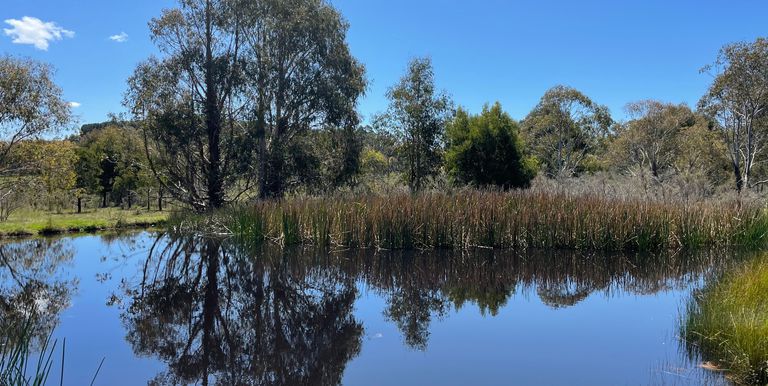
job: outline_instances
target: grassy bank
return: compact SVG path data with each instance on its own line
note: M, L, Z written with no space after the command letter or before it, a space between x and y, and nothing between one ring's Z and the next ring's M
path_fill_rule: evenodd
M80 232L92 232L96 231L155 226L164 223L168 216L168 212L163 212L140 210L124 210L117 208L104 208L92 210L78 214L71 212L60 213L28 210L23 210L13 213L8 220L0 223L0 236L18 236L41 235Z
M298 198L262 202L221 211L214 219L203 217L180 217L170 221L177 230L211 229L211 225L218 226L219 232L232 234L251 244L271 241L286 245L306 244L311 245L392 249L433 248L555 248L614 251L647 251L667 249L733 246L756 248L765 246L768 229L768 216L763 208L730 202L716 202L688 204L611 198L594 195L575 195L526 191L508 192L493 192L465 190L452 193L396 194L385 196Z
M711 361L728 373L730 378L741 384L768 384L768 296L768 256L749 263L730 273L694 295L688 307L687 315L682 325L683 334L691 353L707 361Z

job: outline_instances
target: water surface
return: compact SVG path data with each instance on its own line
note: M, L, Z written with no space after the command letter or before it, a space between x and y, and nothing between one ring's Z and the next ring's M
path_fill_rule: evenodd
M277 385L509 385L568 385L723 384L723 378L699 368L697 358L690 358L678 336L678 323L687 297L733 256L723 253L648 255L529 251L405 252L261 248L245 250L232 241L142 233L118 237L100 236L10 242L0 247L0 310L3 324L34 312L39 316L35 326L41 338L50 332L60 341L66 338L65 385L87 384L105 357L96 385L254 384Z

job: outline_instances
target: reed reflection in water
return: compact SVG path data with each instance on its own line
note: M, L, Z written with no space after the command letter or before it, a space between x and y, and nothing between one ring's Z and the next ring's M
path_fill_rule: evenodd
M155 357L165 363L167 370L157 375L152 384L294 384L317 385L340 384L347 364L361 353L365 326L355 317L354 306L362 288L385 299L384 317L398 327L406 345L416 350L428 350L431 322L470 304L476 306L483 315L495 316L514 295L534 293L551 308L573 307L596 291L609 298L614 293L641 295L686 288L717 271L731 258L724 252L656 255L648 254L594 254L570 251L503 251L481 250L469 252L431 251L427 252L337 251L264 247L248 251L227 240L193 237L172 238L161 235L154 240L137 280L123 282L122 318L135 355Z

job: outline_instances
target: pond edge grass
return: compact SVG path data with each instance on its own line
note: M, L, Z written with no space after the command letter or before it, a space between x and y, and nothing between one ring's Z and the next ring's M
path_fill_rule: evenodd
M506 192L475 190L463 190L455 192L433 192L410 194L314 197L298 197L241 204L206 215L175 214L170 217L167 225L174 232L206 233L231 236L250 246L262 244L330 246L348 248L401 249L468 249L472 248L515 249L529 248L651 252L665 250L690 250L720 247L758 249L765 247L768 236L768 212L761 206L732 201L684 203L612 198L595 195L517 191Z
M703 360L713 363L718 370L725 371L729 379L738 384L768 384L768 296L768 254L743 264L725 273L718 279L712 281L702 289L694 292L686 305L684 316L680 322L680 330L690 358L694 360Z

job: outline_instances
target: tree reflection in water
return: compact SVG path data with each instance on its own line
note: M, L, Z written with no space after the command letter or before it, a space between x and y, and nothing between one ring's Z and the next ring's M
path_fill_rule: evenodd
M362 325L353 318L352 311L357 292L353 280L334 270L315 270L295 263L288 252L261 257L240 253L220 240L189 237L172 241L162 248L163 240L158 238L147 259L140 283L129 289L132 300L124 316L129 340L137 354L157 356L168 364L168 371L155 377L154 384L170 384L193 383L231 385L264 384L290 384L315 385L338 384L347 362L358 354L361 346Z
M155 384L195 383L236 385L257 384L288 384L323 385L340 383L346 364L360 353L363 326L352 313L359 286L363 286L387 299L384 315L399 327L408 346L420 350L427 349L431 320L446 316L452 308L459 309L470 303L477 305L483 314L496 315L515 293L536 292L543 303L555 308L571 307L597 291L609 296L616 291L644 294L687 286L718 269L718 263L730 260L721 253L653 255L612 255L575 252L503 251L484 250L467 253L442 251L420 252L379 252L362 250L337 252L266 247L245 253L230 241L192 237L169 239L159 236L147 258L139 281L125 285L130 304L123 314L129 340L138 355L158 357L168 364L168 370L154 379Z
M37 344L49 335L58 322L60 313L69 306L72 293L77 287L77 281L73 279L65 280L60 271L61 265L72 260L75 251L69 242L63 239L33 239L22 241L14 241L0 244L0 331L4 342L6 337L17 336L19 328L28 328L31 336L37 338Z

